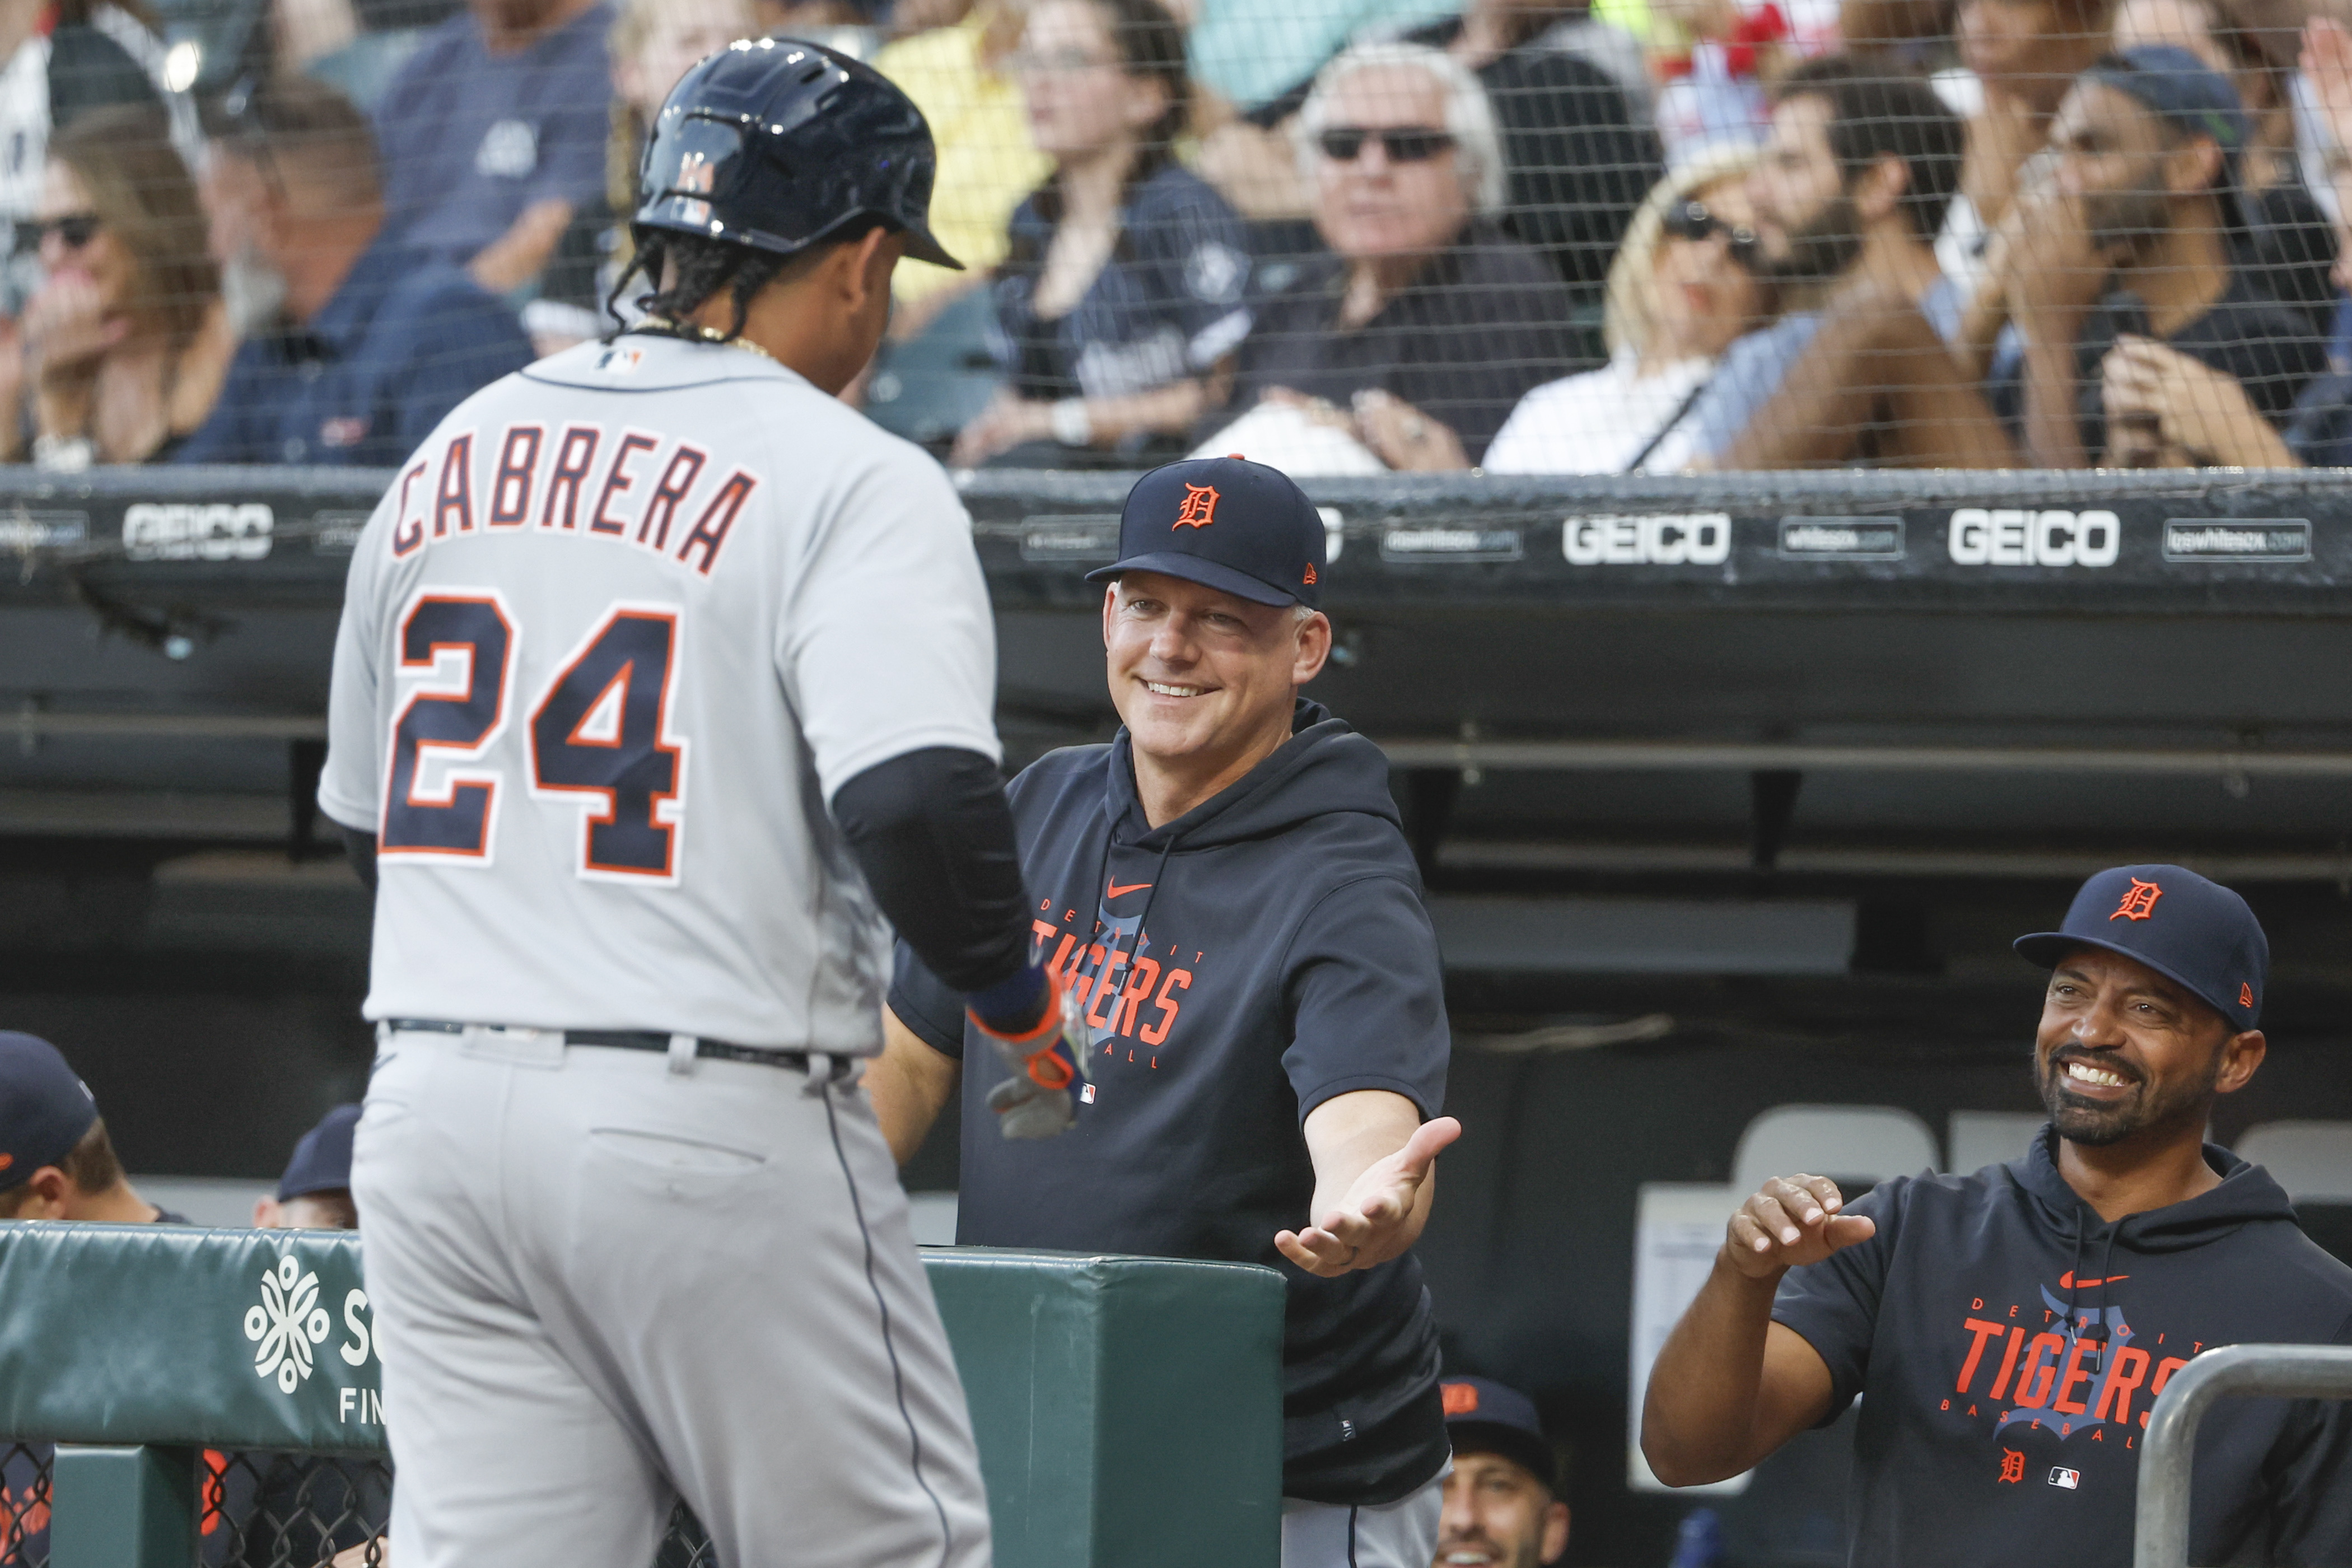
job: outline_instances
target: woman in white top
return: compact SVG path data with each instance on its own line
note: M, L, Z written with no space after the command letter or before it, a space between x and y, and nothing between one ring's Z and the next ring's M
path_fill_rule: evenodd
M1740 146L1700 155L1659 182L1633 217L1608 277L1605 334L1612 357L1606 367L1539 385L1521 399L1486 452L1483 467L1489 473L1618 473L1634 470L1695 399L1729 342L1769 319L1769 290L1735 257L1737 247L1754 242L1742 180L1758 160L1755 150Z

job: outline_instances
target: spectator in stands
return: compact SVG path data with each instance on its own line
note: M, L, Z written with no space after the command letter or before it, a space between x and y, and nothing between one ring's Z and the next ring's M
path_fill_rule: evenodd
M2266 1172L2203 1140L2217 1098L2242 1089L2262 1064L2268 941L2239 896L2176 866L2131 866L2101 871L2083 885L2059 930L2018 939L2021 955L2052 971L2034 1043L2033 1079L2051 1118L2021 1158L1969 1174L1895 1178L1850 1204L1829 1179L1803 1174L1769 1180L1733 1215L1711 1274L1662 1350L1649 1384L1640 1440L1654 1471L1670 1486L1732 1477L1860 1399L1849 1560L1932 1568L1947 1563L2120 1562L2132 1531L2141 1419L2167 1384L2200 1349L2246 1342L2352 1344L2352 1271L2301 1233L2286 1195ZM2204 1414L2190 1488L2190 1562L2294 1564L2352 1562L2352 1405L2338 1401L2220 1400Z
M48 138L90 110L113 106L147 106L171 114L175 137L184 151L194 147L194 114L184 95L169 91L164 85L163 45L138 15L108 0L0 0L0 333L38 281L34 235L21 227L34 218L50 159Z
M930 211L930 229L950 254L963 259L971 272L961 275L926 263L902 262L894 274L894 336L911 336L954 299L985 280L1006 254L1013 213L1029 195L1054 175L1054 162L1033 145L1025 105L1011 61L1023 32L1025 7L1021 0L955 0L961 13L927 32L888 44L871 62L910 97L931 127L940 165ZM894 22L910 7L902 0L893 14Z
M267 86L236 101L212 149L206 187L215 250L226 268L251 279L244 291L282 300L282 311L239 349L219 406L175 456L184 462L393 464L404 458L452 407L477 388L529 363L531 352L513 311L455 267L421 257L386 232L374 147L366 121L333 89L296 79Z
M2310 321L2315 331L2326 335L2332 327L2338 296L2330 278L2337 247L2329 219L2304 184L2295 141L2290 79L2295 33L2251 26L2241 20L2235 0L2122 0L2115 18L2115 46L2119 51L2145 44L2178 44L2231 79L2248 115L2249 136L2239 163L2239 201L2245 226L2238 264L2273 296Z
M502 295L537 279L577 212L604 190L610 70L605 41L614 17L603 0L469 0L468 9L429 33L390 86L377 114L387 226L399 241L425 257L466 267L485 289Z
M2126 336L2102 363L2104 405L2111 428L2123 428L2131 439L2119 460L2135 467L2352 467L2352 373L2337 370L2314 379L2300 396L2284 431L2277 429L2235 380L2181 352L2147 339ZM2335 146L2328 158L2337 206L2336 281L2352 291L2352 161L2342 149L2352 145L2352 35L2333 18L2316 17L2306 26L2302 68Z
M358 1218L350 1179L354 1129L362 1108L356 1103L337 1106L299 1141L273 1194L256 1201L254 1223L257 1228L357 1229Z
M1494 116L1475 77L1453 56L1421 45L1379 43L1354 47L1326 67L1296 121L1298 154L1316 195L1316 227L1327 252L1260 268L1255 329L1243 346L1238 400L1253 427L1246 450L1287 468L1261 411L1271 406L1349 441L1370 468L1454 468L1476 464L1520 396L1572 367L1566 289L1540 254L1496 229L1507 183ZM1208 444L1223 452L1235 439L1230 429Z
M2124 335L2165 342L2236 380L2271 420L2281 423L2305 385L2325 368L2325 349L2307 321L2284 308L2234 263L2229 236L2239 227L2235 167L2247 131L2232 85L2192 55L2171 46L2144 46L2100 59L2072 89L2051 132L2057 161L2051 189L2021 196L2003 226L2000 286L2018 347L1995 358L1991 390L1997 412L2021 427L2029 463L2041 468L2084 468L2110 450L2102 405L2102 361Z
M1440 1537L1433 1568L1539 1568L1558 1562L1566 1552L1571 1525L1569 1506L1559 1500L1559 1456L1544 1433L1533 1402L1515 1389L1482 1377L1454 1377L1439 1385L1454 1462L1445 1482Z
M622 0L608 39L611 66L610 139L605 163L606 189L577 207L541 279L538 296L525 303L520 315L536 353L542 358L595 336L609 328L608 300L623 323L637 319L633 302L609 299L633 252L628 220L634 209L637 167L654 121L672 87L698 60L759 31L752 0Z
M1498 125L1506 175L1506 197L1498 226L1544 252L1560 272L1577 305L1599 305L1605 279L1632 216L1662 171L1657 138L1633 104L1614 68L1643 69L1638 50L1625 33L1587 20L1584 5L1554 0L1469 0L1459 15L1405 32L1402 40L1444 50L1476 74ZM1311 78L1249 116L1255 124L1273 129L1294 117L1313 88ZM1595 34L1627 43L1630 61L1581 51L1577 44Z
M1460 16L1408 35L1408 40L1443 48L1477 74L1500 130L1507 182L1503 228L1549 257L1579 303L1597 304L1609 268L1633 214L1662 171L1658 141L1648 126L1635 122L1624 90L1604 68L1546 40L1562 16L1583 9L1539 0L1469 0Z
M1958 329L1958 291L1940 272L1931 246L1959 174L1964 130L1925 80L1889 62L1833 55L1806 63L1782 80L1773 114L1771 139L1748 186L1758 213L1756 262L1779 284L1784 313L1776 324L1733 343L1717 374L1658 452L1659 467L1782 468L1859 461L1932 467L2000 467L2015 456L1979 392L1964 377L1943 341Z
M1969 121L1966 160L1958 197L1951 205L1937 247L1939 260L1967 295L1980 289L1989 233L2004 219L2026 162L2047 145L2050 124L2075 77L2109 48L2115 0L1965 0L1958 11L1958 51L1980 89L1981 103Z
M1657 88L1656 120L1669 162L1678 163L1702 149L1723 142L1751 143L1760 141L1767 128L1773 87L1794 62L1790 24L1780 5L1765 0L1651 0L1654 45L1650 65Z
M20 342L0 343L0 461L23 454L25 425L31 426L30 457L41 467L74 472L98 462L119 464L165 460L207 416L220 392L236 344L220 293L218 268L206 250L205 215L161 110L123 106L89 112L50 141L51 158L37 221L45 280L26 307Z
M1487 450L1483 466L1489 473L1619 473L1637 470L1705 388L1727 347L1766 318L1771 290L1735 253L1756 241L1745 178L1758 160L1753 149L1735 147L1703 155L1659 182L1632 222L1609 278L1605 334L1612 356L1605 367L1547 384L1524 396Z
M1189 101L1182 29L1157 0L1042 0L1033 6L1014 67L1027 101L1032 140L1055 163L1055 174L1014 212L1006 255L993 283L1006 387L959 436L950 460L1057 467L1097 461L1137 467L1183 455L1182 436L1229 394L1232 356L1252 322L1244 298L1249 266L1238 217L1209 185L1173 160L1173 142L1185 128Z

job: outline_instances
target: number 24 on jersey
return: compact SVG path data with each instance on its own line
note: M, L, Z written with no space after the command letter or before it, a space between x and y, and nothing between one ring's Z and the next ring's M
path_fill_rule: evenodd
M530 798L551 809L571 808L581 817L574 870L583 878L675 885L683 824L687 742L668 730L684 618L678 605L615 602L605 610L526 708L524 741ZM524 632L497 590L436 587L411 599L397 629L398 670L414 680L392 721L379 854L489 865L508 782L505 769L489 761L510 720L509 697Z

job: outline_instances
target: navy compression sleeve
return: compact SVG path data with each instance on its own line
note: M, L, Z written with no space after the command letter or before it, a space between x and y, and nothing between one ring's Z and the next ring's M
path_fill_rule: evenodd
M914 952L943 982L961 994L987 993L1023 974L1028 943L1028 903L1020 871L1013 826L998 766L980 752L935 746L904 753L858 773L836 789L830 806L882 910Z

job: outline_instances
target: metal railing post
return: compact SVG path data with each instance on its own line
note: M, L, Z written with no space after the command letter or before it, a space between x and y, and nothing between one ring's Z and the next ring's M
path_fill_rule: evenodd
M2352 1347L2280 1344L2239 1344L2216 1348L2196 1357L2171 1377L2148 1416L2137 1477L2134 1568L2187 1568L2189 1541L2190 1477L2197 1427L2215 1400L2230 1395L2352 1399Z
M186 1568L194 1561L197 1541L195 1454L194 1448L168 1446L88 1447L59 1445L55 1452L50 1534L52 1568Z

